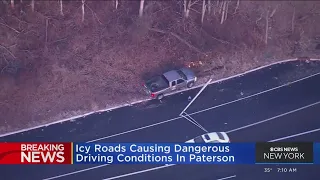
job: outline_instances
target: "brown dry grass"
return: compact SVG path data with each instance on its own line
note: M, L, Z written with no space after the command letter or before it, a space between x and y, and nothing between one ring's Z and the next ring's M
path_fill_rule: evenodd
M0 22L6 25L0 25L0 44L8 49L0 48L0 67L3 71L0 76L0 96L1 132L5 132L49 122L94 110L105 108L143 98L141 91L141 86L144 79L152 75L157 74L168 69L199 61L203 62L202 66L195 69L200 76L204 76L213 74L216 79L228 76L282 59L298 56L316 56L314 48L318 43L320 24L319 11L320 3L315 1L305 2L291 2L281 1L277 2L241 1L238 11L233 13L236 4L231 4L227 21L221 25L219 16L207 15L203 24L201 24L201 15L194 11L201 11L201 3L191 11L189 19L183 19L181 6L175 1L151 1L146 3L144 15L142 19L137 18L139 6L138 2L121 1L120 7L116 11L111 1L93 1L87 2L85 21L81 23L81 1L64 1L64 16L60 15L58 2L46 1L36 3L34 13L28 4L17 4L13 10L8 6L1 6ZM175 33L208 55L199 54L173 36L147 30L151 27ZM264 45L265 29L265 14L268 10L275 13L269 20L269 35L268 44ZM295 11L294 30L292 32L292 21L293 10ZM46 19L49 23L46 28Z

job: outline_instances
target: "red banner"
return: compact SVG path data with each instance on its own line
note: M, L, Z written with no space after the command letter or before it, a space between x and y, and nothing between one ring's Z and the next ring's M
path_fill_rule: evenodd
M0 164L72 164L72 143L28 143L25 142L21 143L0 143Z

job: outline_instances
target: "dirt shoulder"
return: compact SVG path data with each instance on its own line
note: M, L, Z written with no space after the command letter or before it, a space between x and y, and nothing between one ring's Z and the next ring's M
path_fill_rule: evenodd
M201 10L202 4L194 4L188 18L183 17L183 7L182 2L156 1L146 3L143 18L138 18L139 2L120 1L120 6L116 10L113 1L86 1L84 17L82 14L80 1L64 1L62 12L57 2L45 1L36 3L33 12L28 1L21 4L15 4L14 9L8 4L0 7L0 66L1 70L0 79L0 133L26 128L97 110L146 98L141 89L144 79L151 76L173 68L189 65L195 63L194 69L201 78L212 74L215 79L223 78L284 59L301 56L320 57L320 19L319 15L320 3L315 1L276 2L240 1L239 5L233 1L228 4L228 16L221 25L221 15L219 5L213 5L204 17L205 22L201 23Z

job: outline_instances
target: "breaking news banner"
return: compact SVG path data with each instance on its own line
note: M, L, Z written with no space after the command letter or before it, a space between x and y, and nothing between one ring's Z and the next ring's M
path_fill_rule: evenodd
M316 163L320 164L320 144L304 143L232 143L224 144L212 143L208 144L172 143L80 143L31 143L24 142L20 143L0 143L0 164L240 164L273 163L277 164L282 163Z
M277 164L281 163L296 164L313 164L314 162L314 157L313 159L314 153L313 154L314 148L314 143L310 142L274 142L270 143L256 143L256 163L263 164Z
M22 143L0 143L0 164L72 164L72 143L29 143L26 142Z

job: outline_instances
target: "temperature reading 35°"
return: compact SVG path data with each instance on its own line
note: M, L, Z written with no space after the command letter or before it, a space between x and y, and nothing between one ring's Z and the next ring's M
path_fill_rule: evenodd
M266 173L270 173L272 170L272 168L264 168L264 172Z

